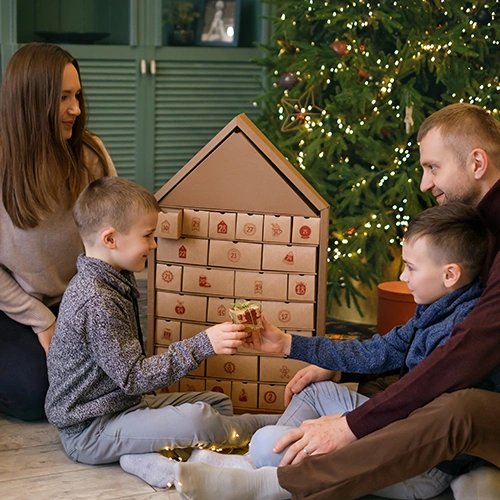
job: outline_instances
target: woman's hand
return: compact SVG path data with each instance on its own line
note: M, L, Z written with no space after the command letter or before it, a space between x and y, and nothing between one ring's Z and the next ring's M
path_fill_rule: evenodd
M38 340L41 345L43 348L46 354L46 356L48 356L48 352L49 346L53 336L55 329L56 323L54 320L54 323L47 329L37 334Z

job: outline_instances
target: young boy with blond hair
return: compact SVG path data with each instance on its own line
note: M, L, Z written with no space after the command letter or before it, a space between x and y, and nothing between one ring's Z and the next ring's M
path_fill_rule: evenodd
M45 407L47 418L58 429L64 449L72 460L89 464L101 464L119 461L126 471L137 475L154 486L166 487L171 479L164 471L175 464L157 452L166 448L214 445L222 447L240 446L246 444L256 429L276 422L277 416L263 415L233 416L231 400L226 395L213 392L195 392L152 395L148 393L177 382L207 358L216 354L232 354L243 344L247 335L241 326L227 322L208 328L192 338L173 343L166 352L146 358L143 346L137 303L138 293L134 273L144 269L149 252L156 247L154 235L160 208L154 196L146 189L130 181L115 177L104 177L93 182L81 193L73 209L73 214L85 247L85 254L78 257L77 270L62 299L55 331L48 354L49 387Z

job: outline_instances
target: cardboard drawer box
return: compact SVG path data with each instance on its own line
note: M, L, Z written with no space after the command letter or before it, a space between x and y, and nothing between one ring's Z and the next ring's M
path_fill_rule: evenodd
M284 399L285 385L271 384L259 384L259 403L258 407L264 409L269 409L279 411L283 411L285 408L284 403Z
M317 247L310 246L288 245L283 245L263 244L262 269L272 271L292 271L300 273L315 273L316 267Z
M238 213L236 221L236 239L260 242L263 238L263 226L264 216L262 215Z
M262 249L262 245L255 243L238 242L217 240L210 241L208 262L210 266L226 267L244 269L254 269L261 270Z
M231 398L231 381L227 380L206 379L205 391L217 392L225 394Z
M264 215L264 222L263 241L268 242L291 243L291 216L282 216Z
M182 230L182 210L178 209L163 209L158 215L158 220L157 227L155 232L155 236L159 238L176 239L180 238Z
M156 254L157 260L162 261L185 264L203 265L206 266L208 261L208 240L204 239L185 238L181 238L176 240L159 239Z
M154 355L156 355L161 354L167 352L168 348L168 346L155 346L154 351Z
M200 378L186 377L180 380L180 392L203 392L205 389L205 380Z
M234 296L248 299L287 300L287 287L288 277L286 274L270 273L260 273L241 271L235 271L235 283Z
M178 319L199 322L206 322L207 297L180 294L158 291L156 294L156 316L159 316L172 319Z
M210 212L209 217L209 231L208 235L210 239L234 240L236 232L236 214L234 213Z
M211 323L222 323L231 320L228 314L228 311L236 301L232 298L208 297L207 321Z
M156 266L156 274L155 285L157 289L161 289L166 290L179 292L181 291L182 277L182 271L183 267L181 266L172 265L157 263Z
M302 361L279 357L260 357L259 379L260 381L269 382L275 382L287 384L299 370L310 365L307 363Z
M319 245L320 223L320 218L308 217L299 217L293 216L292 233L292 243L308 244L315 245Z
M287 296L288 300L307 301L314 302L316 295L316 276L312 275L296 275L290 274L288 277L288 292Z
M234 270L217 269L198 267L185 266L183 271L182 288L182 292L190 292L208 295L230 296L234 294Z
M262 309L268 321L282 329L310 330L314 330L314 303L308 303L276 302L269 302L267 301L262 303Z
M206 324L193 323L189 323L181 322L181 340L186 340L184 339L190 338L205 330L209 326Z
M205 376L206 368L206 360L203 360L198 367L191 371L190 371L188 375L191 376L196 376L203 377Z
M258 408L258 383L234 381L232 383L232 392L231 396L233 407L248 408Z
M156 391L156 392L163 393L171 393L180 392L180 386L179 382L177 382L175 383L170 385L162 388Z
M183 215L182 234L186 236L196 236L204 238L208 238L209 218L209 212L197 210L187 209L183 209Z
M294 335L297 335L309 337L315 336L313 334L313 331L301 330L290 330L288 329L284 331L286 333Z
M172 321L160 319L156 319L155 324L155 344L168 346L173 342L181 340L181 323L177 321Z
M257 380L258 372L258 360L257 356L234 355L218 355L207 359L207 371L206 373L207 377L244 380Z

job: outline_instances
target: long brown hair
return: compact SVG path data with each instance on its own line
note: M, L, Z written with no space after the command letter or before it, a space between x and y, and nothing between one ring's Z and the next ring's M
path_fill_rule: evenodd
M36 42L21 47L12 57L7 66L3 80L0 98L0 177L3 203L14 225L22 229L34 228L62 203L68 204L67 209L72 207L82 189L94 178L85 162L84 145L90 147L98 156L104 167L104 175L109 175L109 167L101 148L93 135L86 130L86 117L83 93L78 96L81 113L75 120L70 140L65 140L59 128L58 116L61 99L63 73L67 64L73 64L77 71L81 83L80 71L77 61L66 51L56 45Z

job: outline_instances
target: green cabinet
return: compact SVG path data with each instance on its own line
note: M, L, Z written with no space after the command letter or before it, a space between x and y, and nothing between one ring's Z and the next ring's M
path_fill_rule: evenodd
M164 19L169 0L0 0L0 52L2 69L20 44L43 39L43 35L67 37L60 43L79 61L88 108L89 128L103 139L117 167L119 174L156 191L236 115L242 112L254 118L258 111L252 102L260 92L260 67L250 61L260 55L250 39L263 41L265 27L259 17L263 8L258 0L243 0L240 11L252 14L252 22L245 21L245 30L240 30L239 38L244 46L232 47L168 46L169 37ZM84 34L107 36L91 44L64 43Z

